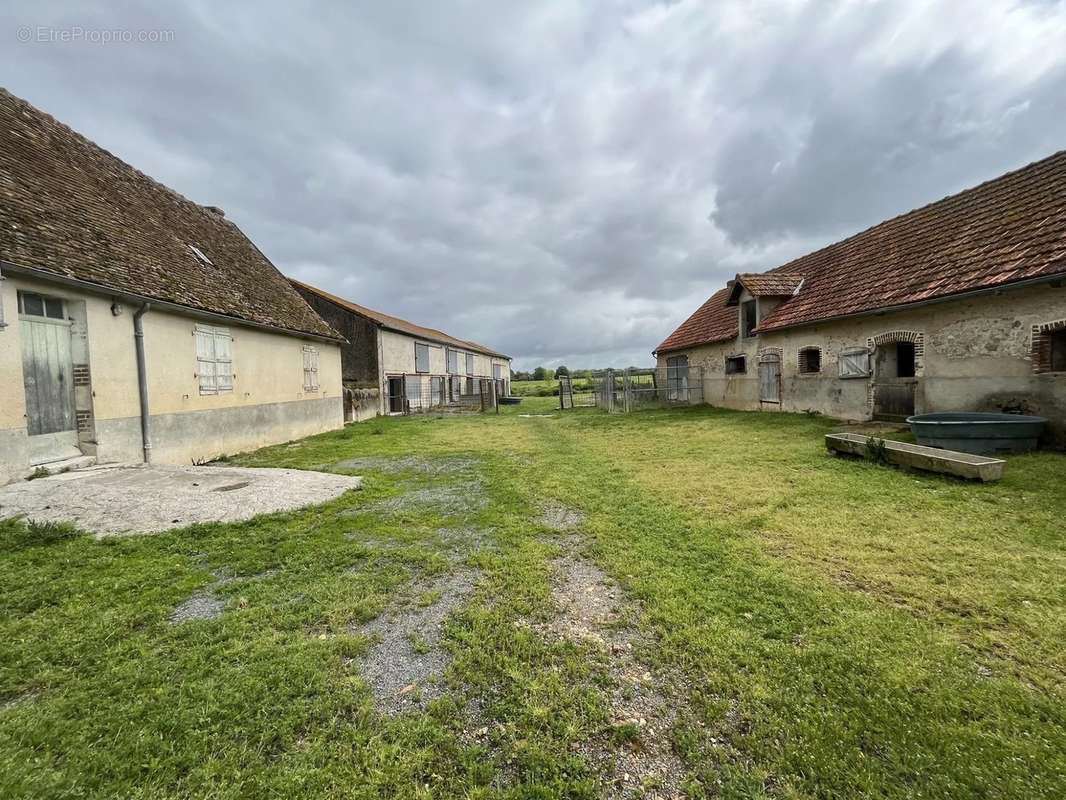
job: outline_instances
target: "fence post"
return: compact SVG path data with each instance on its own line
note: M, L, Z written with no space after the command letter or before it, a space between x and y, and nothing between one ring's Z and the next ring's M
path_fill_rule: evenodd
M492 384L492 396L493 406L496 414L499 415L498 395L498 391L497 382L493 380Z
M626 367L623 373L623 411L628 414L631 410L631 385L630 368Z

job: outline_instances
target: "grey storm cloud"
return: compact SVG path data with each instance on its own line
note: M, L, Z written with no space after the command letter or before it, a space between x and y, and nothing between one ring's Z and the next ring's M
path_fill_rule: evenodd
M365 304L513 353L517 366L649 364L651 349L736 271L765 269L882 220L1062 149L1066 140L1066 6L1061 2L883 0L879 2L706 2L456 0L452 2L326 3L34 3L5 8L0 59L7 87L195 201L222 206L284 272ZM90 41L93 31L166 31L164 41Z

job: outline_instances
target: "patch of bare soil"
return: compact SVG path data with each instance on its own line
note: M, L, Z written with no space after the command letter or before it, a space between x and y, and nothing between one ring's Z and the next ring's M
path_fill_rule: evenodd
M584 515L580 512L558 504L553 504L545 507L539 519L540 524L551 530L560 532L574 530L580 527L584 521Z
M196 620L208 620L218 618L225 609L226 603L224 599L217 596L216 591L221 587L236 581L249 580L259 580L271 577L276 574L277 570L269 570L250 577L238 577L222 570L212 570L214 579L211 583L175 607L168 620L171 624L176 625Z
M611 684L608 699L611 717L611 729L579 746L579 752L599 768L604 778L603 792L609 797L662 799L683 797L680 786L686 769L672 747L671 732L679 717L679 701L670 690L668 681L655 673L635 655L644 642L634 623L638 608L626 601L619 586L593 563L579 554L571 541L566 551L555 563L553 598L558 609L557 617L540 628L547 634L577 642L589 643L598 651Z
M373 456L358 457L339 461L333 464L333 468L357 471L374 470L387 473L414 472L435 476L457 474L469 471L479 463L475 459L458 457L432 458L414 455L399 457Z
M374 512L379 513L399 513L430 510L443 515L458 515L478 512L488 504L483 485L478 481L466 481L462 483L414 489L395 496L386 498L360 509L354 509L352 513Z
M379 708L384 714L397 715L410 710L424 708L427 703L443 694L442 676L451 659L441 643L444 625L448 617L465 603L474 590L478 574L476 570L461 570L414 587L406 602L364 625L352 629L356 632L373 638L373 642L359 662L361 673L372 692Z

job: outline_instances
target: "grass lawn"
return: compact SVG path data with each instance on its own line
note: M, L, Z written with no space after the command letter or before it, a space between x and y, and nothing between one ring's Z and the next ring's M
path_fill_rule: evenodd
M366 476L365 488L321 507L230 525L202 526L158 536L105 539L0 522L0 798L137 797L578 798L612 796L610 758L669 749L681 765L677 784L691 797L1063 798L1066 782L1066 457L1043 453L1011 458L1002 483L979 485L828 457L820 440L832 423L815 417L689 409L609 416L593 411L553 412L555 398L531 398L497 416L382 419L238 458L240 465L329 468ZM390 614L429 617L447 608L439 643L431 642L428 624L407 634L414 652L444 652L441 682L414 688L414 710L387 714L366 666ZM633 655L606 639L559 636L559 558L616 585ZM641 720L617 719L619 661L644 669L669 707L671 724L652 741ZM223 607L218 618L172 624L173 610L196 593L211 592ZM551 525L544 509L567 510L579 534ZM442 607L457 585L467 593ZM647 795L664 796L665 788L652 782Z

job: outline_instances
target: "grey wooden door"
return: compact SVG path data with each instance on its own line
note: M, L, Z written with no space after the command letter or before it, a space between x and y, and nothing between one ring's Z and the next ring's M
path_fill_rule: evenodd
M874 416L879 419L890 421L903 421L915 412L915 396L916 380L903 378L878 380L874 387Z
M23 316L20 322L23 370L27 415L27 432L30 438L31 463L38 464L78 455L71 346L71 326L68 320Z
M781 382L780 357L775 354L761 356L758 367L760 402L781 403Z

